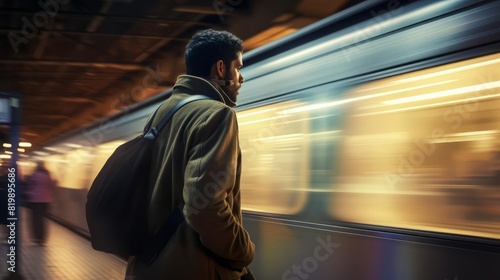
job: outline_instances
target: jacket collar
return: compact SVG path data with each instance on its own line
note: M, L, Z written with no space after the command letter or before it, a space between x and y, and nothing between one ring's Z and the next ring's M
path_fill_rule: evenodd
M231 107L237 106L233 100L231 100L220 86L206 79L200 77L188 75L182 75L178 77L176 82L173 88L174 90L173 94L178 93L185 93L193 95L196 94L200 94L205 95L215 100L217 100Z

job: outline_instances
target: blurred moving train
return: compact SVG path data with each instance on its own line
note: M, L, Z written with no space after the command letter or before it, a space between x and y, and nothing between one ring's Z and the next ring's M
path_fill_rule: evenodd
M251 266L259 280L335 279L500 279L500 16L500 1L444 1L376 1L363 2L270 44L246 53L242 73L245 78L237 108L243 157L242 194L245 224L257 246L257 255ZM147 117L170 93L166 92L147 102L60 139L55 144L33 154L44 159L59 181L58 199L52 210L52 215L77 230L87 233L84 210L87 191L93 179L109 155L118 145L140 133ZM25 162L20 166L29 170L31 163Z

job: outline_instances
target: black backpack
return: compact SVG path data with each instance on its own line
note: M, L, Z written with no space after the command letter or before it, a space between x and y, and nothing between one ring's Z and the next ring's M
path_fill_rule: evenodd
M150 260L167 242L178 226L183 221L182 210L178 208L162 226L156 235L152 237L148 235L147 213L148 201L148 185L154 140L164 126L178 109L190 102L209 98L202 95L194 95L183 100L174 106L159 123L156 127L151 128L152 121L158 109L153 114L146 125L143 134L123 144L116 149L106 162L94 180L88 193L86 207L86 217L91 239L92 247L97 250L124 256L141 255Z

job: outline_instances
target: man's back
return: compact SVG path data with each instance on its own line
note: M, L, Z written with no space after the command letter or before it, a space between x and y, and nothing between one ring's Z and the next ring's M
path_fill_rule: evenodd
M135 259L129 262L130 279L238 279L246 273L245 267L252 261L254 254L254 246L242 224L240 205L240 180L241 154L238 141L238 129L235 111L226 105L227 101L220 87L204 79L187 75L179 77L171 97L164 104L153 121L153 126L179 101L191 95L204 94L213 99L192 102L176 112L171 121L162 131L156 141L150 177L151 199L148 210L149 231L152 235L178 206L183 202L186 222L181 224L175 234L153 263L149 266Z

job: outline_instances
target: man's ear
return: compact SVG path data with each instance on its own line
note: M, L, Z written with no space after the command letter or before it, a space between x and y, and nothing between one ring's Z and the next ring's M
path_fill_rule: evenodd
M224 78L226 74L226 72L225 74L226 68L224 62L222 60L218 60L216 63L216 71L218 76L222 78Z

